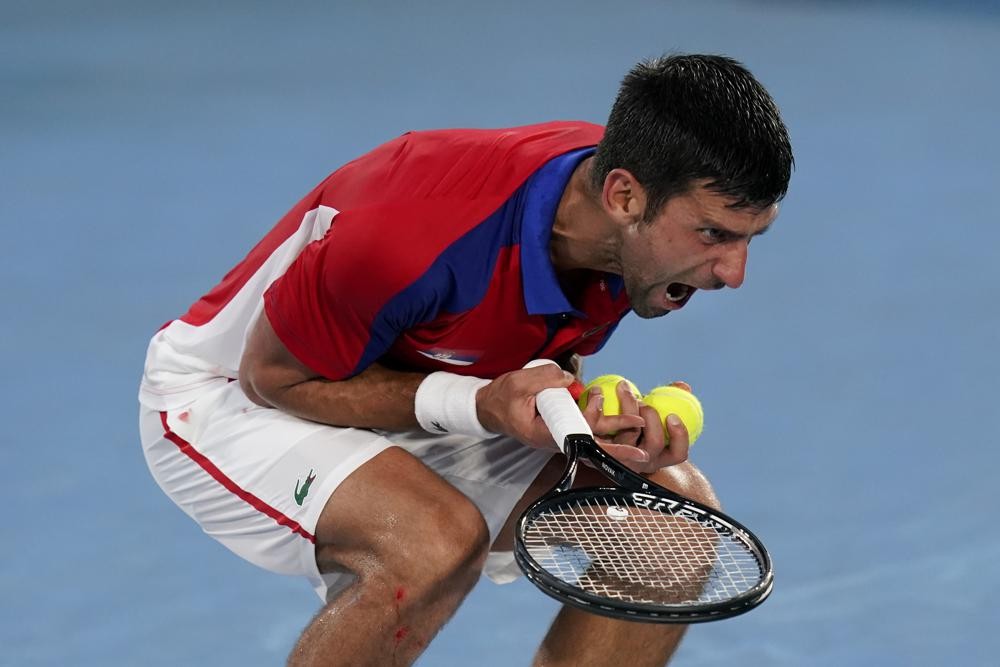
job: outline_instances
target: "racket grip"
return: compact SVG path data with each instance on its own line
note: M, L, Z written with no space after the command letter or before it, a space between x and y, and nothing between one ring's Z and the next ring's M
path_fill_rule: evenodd
M564 388L549 388L541 391L536 398L537 409L559 448L564 451L567 436L577 434L593 435L590 427L568 389ZM524 368L536 367L545 364L555 364L555 362L545 359L537 359L526 364Z

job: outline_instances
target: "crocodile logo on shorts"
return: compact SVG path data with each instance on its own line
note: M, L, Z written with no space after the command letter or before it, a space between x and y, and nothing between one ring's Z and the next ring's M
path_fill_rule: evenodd
M316 476L312 469L303 484L301 480L297 480L294 498L297 505L301 506L309 492L310 487Z

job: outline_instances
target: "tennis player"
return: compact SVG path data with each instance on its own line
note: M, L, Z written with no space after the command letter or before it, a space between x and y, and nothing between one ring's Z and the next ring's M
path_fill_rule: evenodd
M483 572L500 583L517 577L511 550L514 517L561 473L553 442L535 410L533 397L543 388L569 386L581 357L600 351L625 314L655 318L682 309L697 291L741 287L750 240L769 228L786 191L793 159L786 129L770 96L742 65L725 57L683 54L640 63L625 77L606 128L583 122L557 122L498 130L446 130L408 133L339 168L296 204L218 285L157 333L150 342L140 391L142 444L152 474L165 493L205 531L239 556L273 572L307 577L324 603L289 656L292 665L410 665L449 618ZM535 665L663 665L680 641L684 627L625 623L564 607L538 651ZM604 416L596 399L584 413L591 425L611 454L670 488L704 503L717 503L709 483L687 459L685 427L671 426L669 448L655 414L620 387L625 415ZM552 357L566 370L551 366L520 370L527 360ZM577 484L594 483L584 470Z

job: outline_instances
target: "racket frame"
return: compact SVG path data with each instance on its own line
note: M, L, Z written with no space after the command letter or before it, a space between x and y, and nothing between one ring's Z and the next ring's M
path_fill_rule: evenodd
M600 448L590 434L567 434L562 448L567 458L563 475L553 488L525 510L518 521L515 545L515 559L525 576L543 592L560 601L590 612L621 619L656 623L698 623L724 619L749 611L765 600L773 588L773 574L771 558L763 543L747 528L727 515L661 487L627 468ZM546 507L598 495L616 495L631 498L636 505L720 527L753 547L762 571L761 581L746 592L722 603L672 605L636 604L589 594L577 587L565 583L542 568L529 553L523 539L528 523ZM581 455L618 486L614 487L594 487L572 489Z

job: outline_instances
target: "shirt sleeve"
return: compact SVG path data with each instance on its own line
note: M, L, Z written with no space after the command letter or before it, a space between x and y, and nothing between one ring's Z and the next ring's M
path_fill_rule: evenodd
M309 245L264 294L264 312L277 335L296 358L322 376L335 381L355 375L387 352L402 331L434 319L439 312L453 305L457 278L445 265L435 272L427 270L446 249L497 210L531 174L552 157L577 148L595 145L604 133L599 126L582 123L553 123L502 130L447 130L411 133L388 142L335 171L317 189L314 200L339 211L325 237Z
M322 376L332 380L346 379L362 371L386 352L403 330L435 318L452 287L427 270L439 250L427 241L426 228L416 225L379 224L405 212L384 206L358 213L344 212L337 215L325 237L307 246L281 277L274 282L264 295L264 310L275 333L296 358Z

